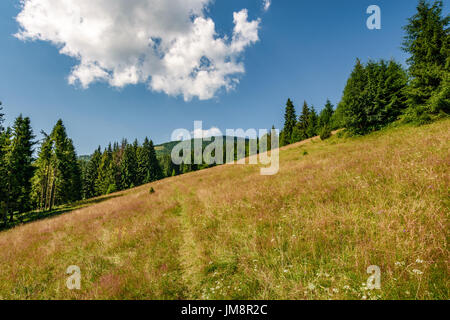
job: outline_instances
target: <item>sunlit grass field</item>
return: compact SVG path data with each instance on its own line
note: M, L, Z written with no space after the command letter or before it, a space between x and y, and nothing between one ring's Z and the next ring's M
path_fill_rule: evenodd
M393 128L364 137L352 138L332 138L324 142L317 139L287 147L281 151L280 173L274 176L261 176L258 166L227 165L168 179L118 194L83 208L54 217L23 225L0 233L0 298L13 299L450 299L448 238L450 205L449 178L450 152L450 119L425 126ZM66 269L73 264L81 268L81 290L68 290ZM373 265L381 268L381 289L369 290L367 268ZM148 192L152 186L156 193Z

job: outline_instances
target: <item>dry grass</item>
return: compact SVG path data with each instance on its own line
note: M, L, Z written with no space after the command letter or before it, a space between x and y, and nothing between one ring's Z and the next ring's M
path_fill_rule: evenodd
M420 128L406 127L389 130L362 138L340 139L334 137L326 142L311 141L286 148L281 152L281 170L277 176L260 176L258 166L224 166L164 180L151 185L157 192L151 195L147 186L128 191L125 196L111 199L58 217L33 223L0 233L0 298L11 299L449 299L449 255L447 247L449 207L450 121L446 120ZM71 265L80 266L82 274L82 289L71 291L66 288L66 268ZM381 290L368 290L364 286L368 277L366 270L370 265L378 265L382 270Z

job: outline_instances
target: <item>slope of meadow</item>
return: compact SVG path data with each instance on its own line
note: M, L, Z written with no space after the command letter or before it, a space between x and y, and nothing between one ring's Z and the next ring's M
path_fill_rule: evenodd
M0 233L0 298L9 299L326 299L449 299L449 253L447 248L449 207L450 119L426 126L395 128L360 138L344 139L333 138L325 142L311 141L290 146L281 151L281 170L276 176L261 176L257 166L223 166L168 179L122 193L115 197L61 216L28 224ZM66 289L66 269L72 265L80 266L82 279L81 290ZM368 290L365 286L368 277L367 268L372 265L381 267L381 290ZM150 185L156 190L154 194L149 193Z

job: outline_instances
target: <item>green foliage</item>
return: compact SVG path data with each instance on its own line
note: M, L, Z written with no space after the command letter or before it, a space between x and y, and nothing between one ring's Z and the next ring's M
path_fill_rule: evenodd
M124 150L123 157L121 163L121 189L127 189L135 186L137 178L137 169L136 150L133 145L127 145Z
M49 136L43 132L44 137L38 154L38 158L35 163L36 171L33 180L33 189L32 193L35 207L44 210L52 210L53 207L73 202L80 200L82 196L83 184L81 169L72 140L67 136L66 129L62 121L59 119Z
M35 170L32 164L33 160L33 147L35 143L33 140L35 138L33 134L29 118L20 116L15 121L12 130L11 139L6 151L4 163L6 174L7 198L8 206L7 210L10 214L10 220L13 220L13 212L24 212L31 209L31 179Z
M312 105L309 115L306 130L306 134L308 138L311 138L316 136L317 134L318 120L318 116L316 112L314 107Z
M321 140L324 140L329 139L332 135L332 133L330 127L327 125L325 126L321 129L320 136Z
M318 126L319 128L323 128L326 126L330 126L331 124L334 113L334 107L331 103L330 100L327 99L325 106L321 112L318 119Z
M114 183L110 185L109 185L107 190L106 193L107 194L111 194L117 192L117 188L115 184Z
M450 38L449 29L450 15L443 17L442 13L443 7L443 1L436 1L431 5L427 1L421 0L417 7L417 13L409 19L409 23L405 28L406 34L404 38L403 47L404 51L411 55L408 61L409 67L410 85L407 92L409 108L405 115L404 120L407 121L423 123L428 121L440 114L450 114Z
M337 111L343 118L343 125L353 134L365 134L379 129L395 121L407 107L405 90L407 85L407 77L405 72L399 64L392 60L388 62L382 60L378 62L369 61L365 66L358 60L344 90L343 97Z
M287 104L286 102L285 117L285 121L282 138L281 145L284 146L289 144L293 142L292 141L293 132L297 122L295 108L291 99L288 99Z
M155 192L154 188L152 186L149 191L150 194L154 194Z
M158 180L163 177L163 173L161 167L157 158L156 153L153 142L146 137L142 147L138 148L137 155L137 170L138 180L139 184L144 184Z

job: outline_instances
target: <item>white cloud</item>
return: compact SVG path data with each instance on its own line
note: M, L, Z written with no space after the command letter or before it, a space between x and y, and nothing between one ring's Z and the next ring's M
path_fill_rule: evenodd
M206 15L205 10L212 0L62 0L22 0L22 8L17 18L21 30L15 35L22 40L40 40L50 42L59 48L60 53L73 57L80 62L74 67L68 79L69 83L74 84L78 83L84 88L97 81L106 81L112 86L120 88L130 84L146 83L150 89L175 96L182 95L186 101L196 97L202 100L213 98L219 89L232 90L239 82L239 75L246 71L240 58L247 47L259 40L258 33L260 19L249 21L247 9L234 13L234 29L231 37L217 35L214 21Z
M271 0L263 0L263 5L264 11L268 11L270 8L271 4Z
M219 129L216 127L212 127L211 129L207 130L197 129L192 132L192 136L196 139L201 139L201 138L205 139L213 137L218 137L223 136L223 134L220 129Z

